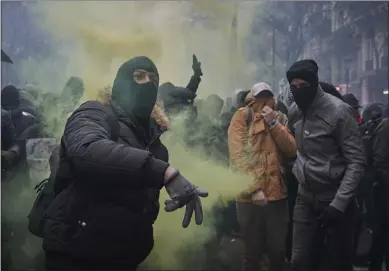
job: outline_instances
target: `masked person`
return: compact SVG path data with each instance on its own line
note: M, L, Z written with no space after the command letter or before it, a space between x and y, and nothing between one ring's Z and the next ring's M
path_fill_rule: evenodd
M366 117L364 126L365 132L363 137L363 141L367 158L367 165L364 178L365 183L364 188L364 198L367 214L367 224L372 226L372 241L369 259L369 271L380 270L385 259L385 253L388 249L388 243L387 245L389 226L388 222L389 204L389 157L388 142L389 128L388 119L382 117L382 109L378 104L374 104L365 109L364 114Z
M106 105L96 101L90 101L83 104L69 117L61 140L60 161L54 185L56 197L46 212L46 217L43 247L46 253L46 262L47 270L134 270L149 254L153 247L153 224L157 217L159 210L159 190L165 187L171 199L165 202L165 211L171 212L186 205L186 211L182 227L187 227L195 210L196 224L202 224L202 211L200 197L208 194L192 184L175 169L168 165L168 151L160 140L160 136L166 129L157 124L152 115L156 100L159 80L158 69L148 57L135 57L121 65L114 80L110 102Z
M365 157L362 142L352 108L337 98L324 92L319 85L317 63L312 60L302 60L293 64L287 72L287 77L295 103L302 112L302 119L295 124L295 134L297 146L297 157L292 171L299 183L298 193L294 210L292 261L291 266L292 270L312 270L312 253L318 249L325 258L321 267L327 270L353 270L351 262L353 251L353 232L355 213L354 197L360 180L363 174L365 162ZM313 247L314 241L319 236L323 238L324 247Z
M350 93L348 94L343 95L343 101L349 105L353 108L358 125L362 125L364 121L359 111L362 107L359 105L359 101L357 99L353 94Z
M37 122L37 120L35 116L23 110L20 106L20 91L14 86L10 85L3 88L1 92L1 103L2 109L7 110L11 116L11 120L14 126L15 138L19 138L24 131L29 127Z
M239 222L244 244L244 252L243 271L260 270L260 261L265 251L268 255L270 260L269 271L280 271L285 270L285 240L287 231L288 215L286 189L282 172L281 157L296 156L295 140L287 127L287 117L275 110L275 100L269 85L265 83L258 83L251 88L251 93L246 97L247 105L237 111L232 119L228 132L228 141L231 165L236 170L249 174L253 176L253 183L238 197L237 209Z
M60 102L63 108L63 114L65 115L71 113L75 107L79 105L81 99L84 93L84 83L82 79L78 77L74 76L70 77L66 83L64 88L61 93L60 98Z
M222 98L215 94L210 94L207 98L203 103L200 109L198 121L199 121L199 125L194 132L200 133L201 144L204 148L204 154L216 162L222 165L228 166L229 162L228 148L227 139L222 120L221 113L224 103Z
M24 111L36 117L38 116L38 107L37 105L39 93L39 90L32 85L28 84L29 85L24 86L24 88L19 91L20 95L20 108Z
M172 82L167 82L160 85L158 91L158 102L162 104L164 109L169 116L173 116L185 110L193 110L193 104L196 97L196 93L198 88L201 81L201 76L203 75L201 67L201 62L198 61L196 55L193 54L193 58L192 65L193 74L187 86L183 87L175 86Z

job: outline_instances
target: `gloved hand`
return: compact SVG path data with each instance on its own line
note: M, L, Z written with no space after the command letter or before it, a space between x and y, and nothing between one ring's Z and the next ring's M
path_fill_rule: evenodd
M192 68L195 76L199 77L203 75L201 68L201 62L198 61L196 56L197 55L193 54L193 59Z
M165 201L165 211L170 212L174 211L186 205L186 209L182 225L185 229L190 223L194 211L195 213L195 220L197 225L201 224L203 220L203 214L201 202L200 197L207 197L209 193L202 189L197 187L191 183L183 176L182 176L178 170L165 182L165 189L169 195L170 199Z
M318 218L318 222L320 227L325 228L331 226L338 221L343 217L344 213L329 205L322 213Z

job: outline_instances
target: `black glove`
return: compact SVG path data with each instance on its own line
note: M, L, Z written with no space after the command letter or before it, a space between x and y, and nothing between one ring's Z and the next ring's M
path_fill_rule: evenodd
M165 211L170 212L174 211L186 205L186 210L182 224L185 229L190 223L194 211L195 213L195 220L197 225L201 224L203 220L203 214L201 202L200 197L208 197L208 192L197 187L191 183L184 177L180 173L177 169L175 174L165 183L165 188L171 199L165 201Z
M321 214L318 218L318 222L320 227L323 228L329 227L333 225L337 222L343 217L344 213L329 205Z
M199 77L203 75L201 68L201 62L198 61L196 56L197 55L193 54L193 59L192 68L195 76Z

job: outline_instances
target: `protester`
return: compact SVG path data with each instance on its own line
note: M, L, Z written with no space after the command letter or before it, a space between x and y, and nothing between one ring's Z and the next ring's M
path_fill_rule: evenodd
M37 120L36 117L29 113L24 111L20 107L20 95L19 90L14 86L10 85L3 88L1 92L1 103L2 109L7 110L11 116L11 120L15 130L15 138L19 138L22 133L29 127L35 124Z
M293 221L294 207L296 200L298 188L298 182L295 176L293 175L292 170L296 157L292 157L290 158L284 159L284 165L285 179L287 184L288 192L289 221L288 231L286 243L286 258L289 263L291 260L292 249L293 227ZM294 135L294 124L302 117L301 113L293 99L293 95L290 89L286 92L289 93L288 101L289 105L290 112L289 114L288 106L285 105L281 96L279 97L277 107L280 111L287 115L291 119L295 122L289 121L289 128ZM342 96L336 89L334 85L324 82L319 82L320 86L324 92L332 95L342 100Z
M164 109L168 115L175 115L179 113L183 110L189 110L193 109L193 105L197 90L201 81L201 76L203 75L201 67L201 63L197 60L197 56L193 55L193 59L192 66L193 74L187 86L185 87L179 87L170 82L167 82L160 85L158 89L158 101L162 104Z
M360 105L358 100L353 94L349 93L342 96L344 102L351 106L354 110L355 116L356 116L358 125L362 125L364 121L359 111L362 107Z
M19 106L21 110L30 114L36 117L38 116L38 101L37 99L38 95L34 96L35 93L33 92L34 90L32 85L26 85L24 88L19 90L20 98L20 106Z
M343 100L343 98L339 91L331 84L324 82L319 82L319 84L322 89L325 93L330 94L335 97L336 97L341 100Z
M274 96L269 85L262 82L252 86L250 95L245 99L249 102L246 107L239 109L235 114L231 122L228 133L228 140L231 163L234 169L254 175L254 181L238 199L237 209L238 213L238 219L242 233L244 245L244 257L243 270L258 270L260 266L260 260L266 250L270 260L270 271L280 271L285 270L285 241L288 219L287 198L280 157L284 156L294 156L296 152L295 140L287 128L287 117L275 110L275 101Z
M62 91L58 94L50 92L46 93L40 95L39 110L42 129L47 137L59 139L61 137L65 123L65 122L69 115L80 103L80 101L84 93L84 84L82 79L74 76L71 76L67 81Z
M84 83L82 79L78 77L72 76L71 76L66 83L61 93L59 101L62 107L63 113L64 115L68 114L72 112L76 106L78 106L82 97L84 93Z
M381 112L376 112L371 120L366 122L366 131L363 138L365 149L367 156L367 162L366 175L371 184L371 193L367 193L371 196L372 208L368 210L373 213L372 218L373 239L370 252L369 263L369 271L380 270L385 259L385 254L388 249L388 243L387 245L389 224L388 225L389 193L389 157L388 140L389 128L388 119L383 119Z
M56 197L46 212L47 217L43 242L43 247L46 252L46 262L47 270L134 270L149 254L153 246L153 224L159 212L159 191L164 185L171 199L165 202L165 211L173 211L186 205L186 211L182 227L187 227L195 210L196 223L201 225L202 219L200 196L207 196L206 192L199 189L168 164L168 151L158 138L166 129L150 118L157 98L157 90L159 79L158 71L153 62L147 57L135 57L122 65L119 69L113 84L111 101L105 105L96 101L90 101L81 105L68 119L61 142L60 155L60 162L54 186Z
M314 60L301 60L293 64L286 73L294 101L303 115L302 119L295 124L295 132L297 147L297 158L293 168L293 172L299 182L299 186L294 213L292 261L291 270L312 270L312 253L323 256L320 267L329 270L353 270L351 260L353 252L353 230L355 215L354 197L360 180L362 176L365 163L365 157L362 142L352 108L335 97L324 92L319 85L318 72L318 66ZM322 247L313 247L314 241L318 236L323 238ZM320 253L316 253L319 248Z

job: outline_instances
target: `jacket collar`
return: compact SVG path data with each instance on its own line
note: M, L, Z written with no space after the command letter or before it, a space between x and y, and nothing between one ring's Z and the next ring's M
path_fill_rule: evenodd
M322 106L323 108L323 103L326 99L326 94L319 85L317 91L316 95L312 103L309 107L304 114L305 115L319 114L321 111Z

